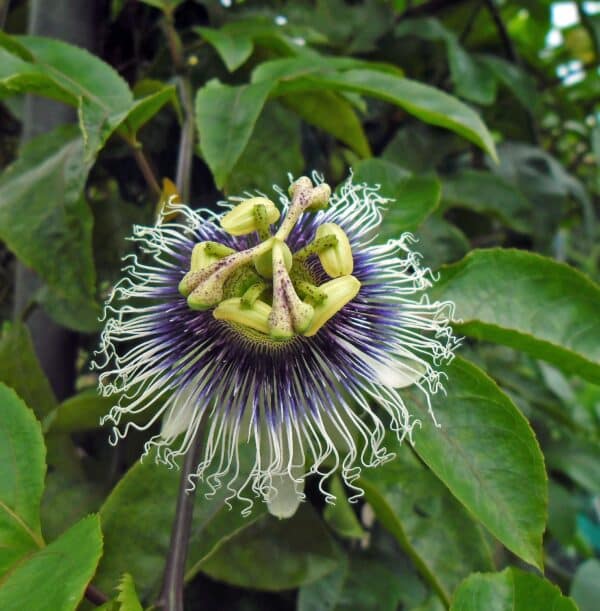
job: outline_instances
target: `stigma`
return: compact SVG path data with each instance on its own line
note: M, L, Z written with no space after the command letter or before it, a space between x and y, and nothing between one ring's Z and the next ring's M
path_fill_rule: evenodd
M338 312L359 293L361 284L352 274L354 262L349 238L341 227L332 223L324 223L318 227L310 242L294 253L287 243L289 236L303 214L326 209L332 190L324 183L314 186L309 177L301 177L289 186L290 201L286 214L273 235L271 226L280 219L280 213L275 204L265 197L256 197L243 200L221 218L221 228L233 237L256 235L258 243L251 247L238 251L217 242L203 242L196 244L192 252L189 270L179 283L179 292L186 298L188 307L194 310L211 310L215 319L229 322L238 328L251 330L277 342L286 341L298 336L313 336ZM311 259L318 259L325 274L331 279L319 284L313 274Z

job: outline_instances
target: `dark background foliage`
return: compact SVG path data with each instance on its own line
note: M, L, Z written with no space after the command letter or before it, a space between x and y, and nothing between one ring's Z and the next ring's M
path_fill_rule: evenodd
M90 361L98 342L100 305L119 276L133 223L152 223L167 197L176 193L195 207L213 207L224 196L258 189L272 196L272 185L316 169L335 187L353 170L356 180L380 184L383 194L395 200L384 218L380 240L413 231L426 264L440 273L431 297L454 300L464 345L448 372L447 395L434 397L441 431L431 425L425 406L406 393L423 422L414 447L398 447L396 460L362 477L366 497L350 506L340 480L331 484L339 503L329 507L309 480L308 501L290 521L275 521L259 502L248 520L224 506L223 495L197 501L187 569L186 609L375 610L595 609L600 592L600 461L600 317L598 204L600 191L600 3L496 0L345 0L215 2L208 0L3 1L0 6L4 29L0 39L0 315L5 320L0 347L0 609L89 609L107 593L106 609L129 611L152 605L160 585L177 490L177 473L138 460L146 435L134 433L113 449L98 421L113 402L98 396ZM89 49L90 55L58 41Z

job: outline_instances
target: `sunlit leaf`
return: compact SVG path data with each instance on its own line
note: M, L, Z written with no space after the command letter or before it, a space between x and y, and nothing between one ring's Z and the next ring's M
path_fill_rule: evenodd
M547 481L542 454L531 427L509 398L479 369L467 361L457 358L446 369L445 393L439 392L432 397L431 406L440 426L436 428L429 413L429 407L419 391L411 392L408 399L415 415L422 423L422 428L414 433L416 452L462 504L497 538L509 549L528 563L541 567L542 563L541 543L546 524L547 498Z
M440 280L432 291L437 297L454 302L456 306L456 318L462 322L457 325L458 331L477 338L508 345L553 363L564 370L573 372L592 381L600 382L600 288L578 270L533 253L515 250L490 249L473 251L461 261L442 270Z
M563 596L558 588L541 577L515 568L508 568L500 573L475 574L467 578L455 592L450 611L480 611L484 609L498 611L547 611L551 609L555 611L578 611L572 599Z
M21 611L25 609L46 609L54 611L74 611L83 597L86 586L93 576L102 551L102 536L98 516L89 516L76 524L56 540L27 558L0 582L0 608L4 611Z
M33 413L17 395L13 390L0 382L0 463L3 467L0 471L0 562L0 601L7 603L8 599L1 586L7 575L22 563L24 557L34 552L45 544L42 538L39 513L45 473L45 449L40 426ZM0 604L0 608L7 609L4 605Z

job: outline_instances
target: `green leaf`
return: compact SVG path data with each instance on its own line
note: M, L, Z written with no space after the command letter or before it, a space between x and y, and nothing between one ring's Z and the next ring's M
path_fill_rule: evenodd
M394 75L372 70L352 70L338 75L326 76L326 82L331 86L335 86L375 97L399 106L409 113L427 123L452 130L479 146L493 158L496 159L496 151L491 135L477 113L455 98L429 85Z
M33 56L32 62L24 61L0 48L0 96L23 92L37 93L77 107L85 143L86 159L91 160L96 152L100 149L131 107L133 99L130 89L114 69L97 57L78 47L55 39L31 36L19 36L14 39Z
M342 560L339 549L310 505L304 502L292 518L281 521L269 515L261 518L232 538L226 541L200 565L200 569L212 578L236 586L275 591L290 589L315 580L335 570Z
M600 594L600 561L595 558L590 558L579 566L576 572L571 585L570 596L574 599L578 606L580 611L596 611Z
M219 54L230 72L234 71L244 63L251 55L254 47L252 35L244 35L237 32L231 32L226 29L215 29L203 27L198 27L193 29L200 34Z
M510 550L525 561L538 567L542 565L542 535L545 529L547 505L547 482L542 455L533 432L527 421L506 395L479 369L465 360L457 358L446 369L445 393L439 392L431 397L431 407L440 426L436 427L429 413L429 406L419 391L409 391L407 400L415 416L421 420L423 428L414 434L416 452L462 504L497 538Z
M74 611L83 597L85 589L95 572L102 550L102 537L98 516L89 516L79 522L51 544L30 556L16 567L11 573L0 580L0 608L4 611L22 611L26 609L46 609L54 611Z
M117 611L143 611L142 606L137 595L134 582L132 577L129 573L124 574L118 587L119 593L117 597L117 601L120 605Z
M52 389L41 367L36 355L28 328L24 324L17 322L13 323L5 322L2 328L2 334L0 338L0 380L15 390L18 394L40 419L52 411L56 405L56 400Z
M75 127L62 127L34 139L24 147L18 160L0 175L0 237L25 265L35 270L47 284L36 298L47 306L50 314L60 323L74 329L87 332L98 329L99 308L95 300L95 274L92 252L92 220L90 212L83 198L83 191L90 166L83 161L83 143Z
M423 265L432 269L438 269L442 264L458 260L466 254L470 247L469 241L459 228L438 215L432 215L414 232L417 242L413 248L423 256Z
M180 5L184 0L139 0L148 5L159 9L165 12L169 12L170 13Z
M497 159L494 142L489 132L477 113L457 99L431 86L405 78L390 71L387 66L376 66L363 62L364 67L355 67L356 59L346 63L342 57L336 62L329 60L318 61L304 58L299 60L295 58L264 62L252 73L252 82L257 83L279 80L279 84L273 95L280 95L297 92L327 89L350 91L374 97L396 105L425 122L434 125L450 129L478 145L494 159Z
M293 110L308 123L313 125L331 134L345 144L362 157L369 157L371 153L370 146L361 123L352 106L348 101L333 91L315 91L311 92L299 92L282 97L282 101L285 105Z
M330 493L336 497L334 503L328 503L325 508L323 514L323 518L336 533L342 537L352 539L362 539L366 534L360 523L352 506L348 500L340 478L336 475L331 480Z
M441 192L440 183L436 177L427 175L419 176L411 174L396 164L380 159L368 159L355 165L353 181L357 183L364 182L372 186L380 185L379 194L391 200L385 213L379 233L378 239L382 241L392 238L398 238L403 232L415 230L435 209L439 203Z
M294 114L276 101L267 102L258 120L248 143L226 182L225 192L238 194L250 190L258 190L268 194L274 185L288 184L287 172L299 176L305 166L301 145L301 122Z
M467 578L460 586L455 593L451 607L451 611L517 611L577 611L577 607L571 599L563 596L558 588L541 577L515 568L510 567L499 573L475 574Z
M600 382L600 288L576 269L532 253L516 250L489 249L472 251L462 261L441 270L441 276L432 293L437 298L454 302L456 306L456 318L462 322L456 325L459 332L481 339L507 345L553 363L564 370L573 372L594 382Z
M521 192L506 180L489 172L473 170L463 170L457 174L446 177L443 182L443 205L445 209L452 207L461 207L485 214L489 214L499 219L504 225L522 233L531 233L532 205Z
M105 415L115 403L115 397L106 397L100 396L95 388L85 390L65 400L52 412L44 422L44 426L47 431L67 433L95 429L100 427L100 418Z
M383 561L376 557L363 554L354 553L335 570L322 578L302 586L299 590L296 611L366 611L370 610L385 611L396 611L403 592L402 583L397 574Z
M0 471L0 550L0 586L3 582L3 575L20 564L24 556L43 546L39 513L45 473L45 449L40 426L33 413L11 388L0 382L0 463L3 467ZM0 589L0 602L2 599L2 589ZM1 610L7 608L0 604Z
M106 500L100 511L105 539L105 551L95 581L100 589L110 590L124 572L132 574L142 601L158 591L164 567L164 561L168 549L177 493L181 471L153 463L153 456L148 456L141 462L136 463L119 482ZM203 483L197 492L192 529L188 553L186 579L190 579L198 572L201 562L229 537L238 531L248 527L266 510L263 504L255 505L252 515L246 518L241 516L242 503L233 500L231 510L224 500L232 493L225 485L209 498L204 495L211 489ZM241 482L247 477L250 468L243 463L240 469Z
M364 488L367 501L372 505L379 520L394 536L413 562L423 577L444 601L449 602L451 593L459 582L474 570L488 570L494 567L481 530L468 513L448 492L435 476L421 465L408 448L398 448L396 457L381 467L364 471L359 484ZM388 436L390 448L398 445L394 437ZM418 446L422 440L420 435L415 438Z
M176 90L174 86L166 86L153 93L135 101L130 109L122 120L117 130L126 134L131 138L134 138L141 127L145 124L155 115L168 103L176 99Z
M225 181L246 147L260 113L273 86L272 82L266 82L231 87L212 80L197 92L195 105L196 109L196 119L200 140L200 149L214 176L218 187L222 187Z

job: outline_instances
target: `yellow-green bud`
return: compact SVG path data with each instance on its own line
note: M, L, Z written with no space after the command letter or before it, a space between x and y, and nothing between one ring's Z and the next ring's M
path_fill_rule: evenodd
M352 274L353 270L353 256L351 246L347 236L340 226L334 223L325 223L317 228L316 235L316 239L323 238L330 235L335 236L336 240L335 245L318 252L318 256L323 267L328 275L335 278Z
M254 258L254 265L257 272L264 278L273 278L272 248L270 250ZM293 256L287 244L281 242L281 245L283 252L284 261L287 271L290 271L293 263Z
M270 313L272 308L266 303L260 300L256 300L250 307L242 303L242 298L233 298L222 301L213 311L213 315L215 319L227 321L245 326L265 334L269 334L269 326L268 322Z
M272 201L266 198L260 197L256 197L243 201L237 205L223 217L220 222L222 228L231 235L236 236L245 235L263 229L259 225L258 218L255 212L255 207L260 206L264 206L266 213L266 219L269 225L275 222L280 218L280 212Z
M353 276L350 275L337 278L330 281L319 286L319 290L325 293L326 297L324 301L314 306L314 314L308 328L304 331L303 335L311 337L316 334L323 325L357 295L360 289L361 285L360 281Z

